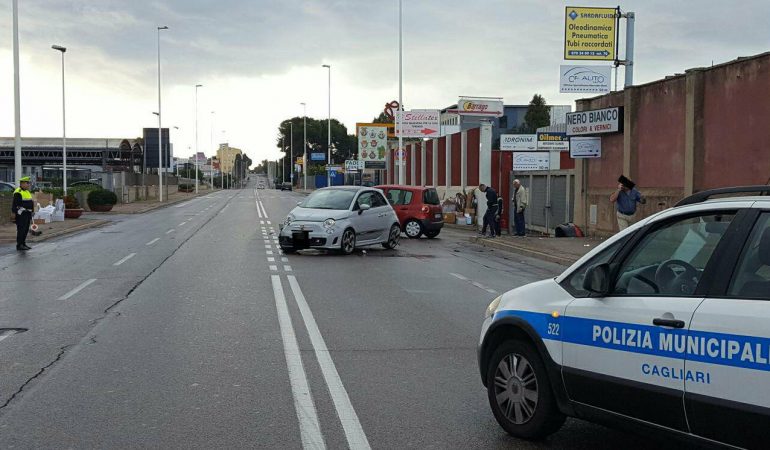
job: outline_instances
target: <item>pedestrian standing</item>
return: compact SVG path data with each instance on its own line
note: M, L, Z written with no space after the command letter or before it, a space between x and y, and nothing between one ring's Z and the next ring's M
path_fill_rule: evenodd
M645 204L646 200L640 192L636 188L635 183L623 175L621 175L618 180L619 184L617 190L610 195L610 202L615 204L616 215L619 231L623 231L635 222L636 216L637 204Z
M512 196L514 214L515 236L526 236L525 221L524 214L525 210L528 205L528 193L525 187L521 185L520 180L516 179L513 182L514 192Z
M26 245L26 239L31 223L34 206L32 196L29 190L30 186L30 177L22 177L20 180L20 186L14 190L11 211L11 220L16 223L17 233L16 247L17 251L23 251L30 250L30 247Z
M502 197L498 196L497 205L497 209L495 217L495 230L497 236L501 236L501 220L503 216L504 207L504 202Z
M490 237L494 238L496 235L495 217L497 209L497 203L498 197L495 190L483 184L479 185L479 191L484 192L486 196L487 206L487 210L483 217L483 226L480 235L485 236L488 225L490 229Z

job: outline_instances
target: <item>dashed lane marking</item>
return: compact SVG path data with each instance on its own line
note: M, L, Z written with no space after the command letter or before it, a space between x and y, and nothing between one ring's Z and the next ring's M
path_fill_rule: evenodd
M121 259L113 264L115 266L119 266L125 262L132 258L137 254L135 253L130 253L130 254Z
M66 300L70 298L88 286L96 281L96 279L90 279L85 281L70 291L59 298L59 300Z
M146 246L150 246L159 241L160 239L161 238L156 238L152 240L147 243L146 242Z

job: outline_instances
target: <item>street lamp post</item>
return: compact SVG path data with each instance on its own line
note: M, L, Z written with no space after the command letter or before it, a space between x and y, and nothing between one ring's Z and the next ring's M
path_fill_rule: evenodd
M215 111L211 111L210 135L210 146L211 150L215 156L212 156L212 162L210 168L210 177L211 181L212 191L214 187L214 157L216 156L216 152L214 147L213 138ZM220 163L220 169L221 167L221 161Z
M403 112L403 102L402 98L403 84L403 74L402 55L403 51L402 38L402 0L399 0L399 101L399 111ZM403 149L403 142L401 122L403 114L399 114L399 119L396 124L399 133L398 140L398 145L397 156L401 156L397 161L401 163L398 167L398 183L403 185L405 181L405 163Z
M289 124L289 129L292 131L289 131L289 154L291 155L289 158L289 173L292 175L288 178L291 180L291 185L294 186L294 126L294 119Z
M21 141L20 118L20 87L19 64L19 43L18 20L18 0L13 0L12 4L13 26L13 53L14 75L14 121L15 125L14 154L14 168L16 185L19 186L22 175Z
M303 119L304 123L303 142L303 172L304 184L303 186L304 190L307 190L307 163L308 165L307 158L307 124L306 103L300 103L303 107Z
M157 57L158 79L158 157L159 159L158 166L159 184L158 182L159 192L159 202L163 202L163 171L162 148L162 136L161 107L161 71L160 48L160 30L168 30L168 26L157 27Z
M195 152L194 156L195 160L195 191L197 195L199 190L198 169L198 88L202 87L202 84L196 84L195 87Z
M329 167L331 164L331 125L330 121L331 117L330 110L330 101L331 95L330 91L331 87L331 66L326 64L322 66L328 69L328 129L327 152L327 186L331 186L331 172L329 171Z
M65 197L67 194L67 158L66 135L66 113L65 90L65 61L64 56L66 52L66 48L58 45L53 45L51 49L61 52L62 70L62 129L63 151L63 190Z

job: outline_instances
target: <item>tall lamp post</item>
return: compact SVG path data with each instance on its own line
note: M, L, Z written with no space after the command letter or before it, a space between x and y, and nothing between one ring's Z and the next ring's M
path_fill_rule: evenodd
M290 123L290 152L289 150L290 155L288 165L289 163L290 175L290 181L293 187L294 174L293 157L294 159L293 148L293 119Z
M66 135L66 112L65 89L65 58L66 48L58 45L53 45L51 49L61 52L62 70L62 130L63 152L63 190L65 197L67 194L67 158Z
M331 186L331 172L329 171L329 167L331 164L331 126L330 121L331 117L330 110L330 102L331 94L330 96L331 82L331 66L326 64L322 66L328 69L328 129L327 152L327 186Z
M162 136L161 107L161 71L160 48L160 34L161 30L168 30L168 26L159 26L157 29L157 57L158 79L158 156L159 160L158 165L159 185L159 202L163 202L163 171L162 148Z
M303 107L303 120L304 124L303 141L303 176L304 180L303 187L304 190L307 190L307 137L307 124L306 103L302 102L301 104Z
M210 169L210 176L212 188L213 191L214 185L214 159L216 156L216 150L214 146L213 139L214 121L215 115L215 111L211 111L210 135L210 146L212 153L213 151L212 161ZM221 167L221 161L220 163L220 169Z
M403 85L402 47L402 0L399 0L399 101L399 111L403 113L403 101L402 97ZM403 185L405 181L405 167L406 167L403 150L403 135L401 127L402 114L400 114L396 125L398 130L398 153L400 165L398 167L398 183Z
M198 88L202 87L202 84L196 84L195 87L195 152L194 156L195 160L195 191L197 195L199 190L198 163Z
M18 0L12 0L13 29L13 53L14 75L14 122L15 126L14 153L14 168L16 185L19 186L22 175L22 171L20 117L20 87L19 64L19 44L18 21Z

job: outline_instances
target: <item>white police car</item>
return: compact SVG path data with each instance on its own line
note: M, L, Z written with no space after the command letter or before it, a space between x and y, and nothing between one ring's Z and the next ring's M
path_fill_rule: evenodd
M755 193L770 194L770 185L708 190L687 198L674 207L648 218L608 240L556 278L538 282L507 292L493 301L487 309L478 350L480 370L494 416L507 433L532 440L558 431L566 415L609 424L659 430L703 443L766 449L770 427L770 198L762 196L710 199L716 195Z

